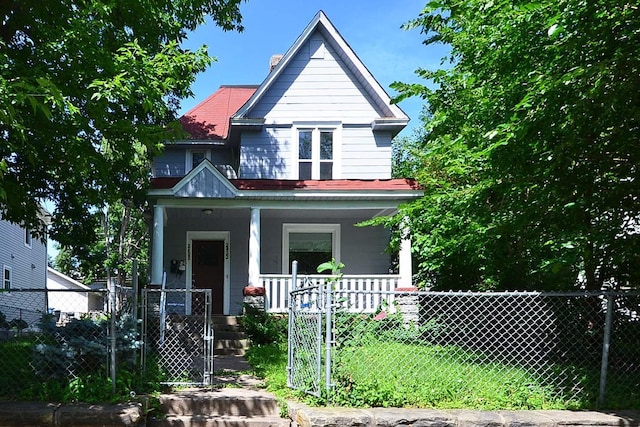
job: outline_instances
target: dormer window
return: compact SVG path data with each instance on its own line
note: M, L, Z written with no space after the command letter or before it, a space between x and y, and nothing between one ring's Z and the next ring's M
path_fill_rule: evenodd
M336 153L339 151L336 149L339 132L339 127L326 127L302 127L296 128L297 138L297 179L304 180L327 180L337 178L338 172Z

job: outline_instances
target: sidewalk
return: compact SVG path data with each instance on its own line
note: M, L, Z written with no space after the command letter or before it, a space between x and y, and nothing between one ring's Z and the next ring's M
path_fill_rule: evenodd
M289 402L289 414L293 424L302 427L324 427L328 426L369 427L411 426L420 427L570 427L591 427L595 426L628 427L640 427L640 411L562 411L558 410L506 411L444 410L382 408L357 409L343 408L313 408L303 404Z

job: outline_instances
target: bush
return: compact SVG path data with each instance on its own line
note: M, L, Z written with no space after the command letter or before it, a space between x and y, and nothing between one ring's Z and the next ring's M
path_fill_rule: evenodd
M256 345L260 345L284 343L287 339L288 324L287 317L279 316L267 313L263 310L245 304L244 309L244 315L241 319L241 324L245 330L252 344Z

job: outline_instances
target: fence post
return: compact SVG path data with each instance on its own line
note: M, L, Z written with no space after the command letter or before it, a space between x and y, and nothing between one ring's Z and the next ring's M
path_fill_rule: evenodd
M287 386L291 388L293 387L292 375L293 369L293 347L292 342L294 323L295 310L294 310L292 302L293 302L292 293L296 288L297 282L297 271L298 263L295 259L292 263L292 283L287 296L289 313L288 320L288 351L287 374Z
M332 335L332 280L326 280L325 283L326 290L325 315L326 319L325 330L325 386L327 398L328 400L331 386L331 357Z
M603 342L601 367L599 395L598 402L598 408L601 409L604 405L606 387L608 366L608 360L610 344L614 297L612 292L606 292L607 302L607 306L605 316L605 324Z
M110 375L112 383L112 391L114 395L116 391L116 375L117 377L116 366L116 292L115 279L109 277L109 298L110 326L111 331L110 336Z

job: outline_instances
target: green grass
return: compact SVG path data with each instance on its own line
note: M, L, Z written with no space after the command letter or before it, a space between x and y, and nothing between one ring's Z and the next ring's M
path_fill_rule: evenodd
M296 396L296 392L287 387L287 375L286 371L287 365L287 342L253 346L250 347L245 356L247 360L254 368L256 376L262 378L265 382L266 390L272 392L278 397L284 399L292 398Z
M578 393L576 397L565 397L559 389L546 384L524 369L496 362L487 362L482 356L453 347L406 344L390 341L370 341L365 345L343 348L333 368L336 385L334 393L330 398L320 401L306 397L307 402L319 404L328 403L341 406L360 407L411 407L444 409L463 408L490 410L543 409L595 409L596 397L593 392ZM286 387L287 348L285 343L251 347L247 356L250 363L256 367L256 374L264 379L268 389L283 400L301 396ZM608 393L607 408L633 409L638 407L637 396L627 390L616 391L614 386ZM586 373L574 369L569 375L578 377L587 385L597 384L597 373ZM411 367L392 361L412 360ZM566 372L570 367L557 367Z
M498 363L486 363L481 356L450 347L406 344L390 341L370 341L367 345L344 348L334 366L334 371L337 385L334 399L337 404L364 407L371 406L447 408L502 409L576 409L584 405L581 401L564 400L555 393L553 389L540 383L534 376L522 369Z

